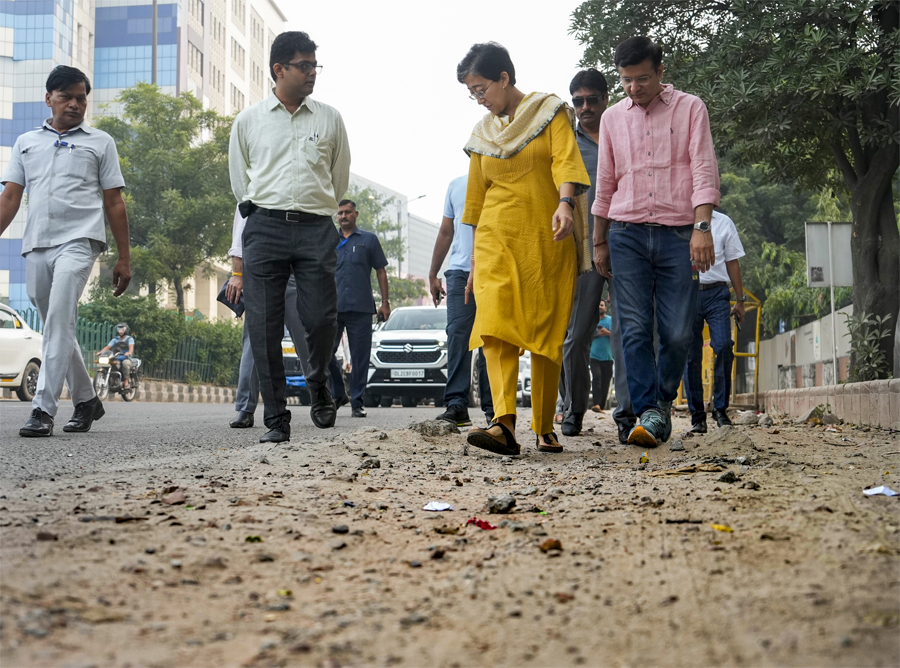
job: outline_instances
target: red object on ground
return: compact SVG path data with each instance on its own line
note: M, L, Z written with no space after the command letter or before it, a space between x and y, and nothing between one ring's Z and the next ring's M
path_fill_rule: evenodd
M486 521L473 517L466 522L466 525L474 524L479 528L485 530L493 530L497 528L496 526L492 525Z

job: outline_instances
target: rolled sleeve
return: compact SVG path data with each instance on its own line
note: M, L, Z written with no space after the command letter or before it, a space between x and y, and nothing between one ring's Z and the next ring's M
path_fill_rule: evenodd
M608 219L611 202L617 187L617 182L615 174L615 156L609 132L608 123L604 124L605 117L601 117L601 123L599 132L598 155L596 182L596 192L595 199L591 207L591 213L602 218Z
M101 190L120 189L126 186L122 173L118 154L115 142L112 137L108 137L106 142L100 155L99 168L99 179Z
M704 103L698 98L694 98L694 103L691 110L689 150L693 185L693 191L691 202L694 208L706 204L719 205L720 199L720 182L716 157L709 122L708 112Z
M0 182L5 186L9 181L25 187L26 183L24 165L21 155L20 143L18 139L15 143L11 153L10 160Z
M242 236L244 228L246 224L246 218L240 215L239 209L236 208L233 221L232 244L230 249L229 247L228 256L233 257L242 258Z

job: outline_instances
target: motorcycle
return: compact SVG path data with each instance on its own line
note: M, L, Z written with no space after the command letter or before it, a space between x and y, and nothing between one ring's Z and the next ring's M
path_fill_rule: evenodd
M101 401L106 399L110 391L119 393L125 401L129 402L135 399L139 385L140 369L141 363L139 359L131 358L132 365L129 380L130 384L128 388L124 388L123 373L119 361L113 356L104 354L99 356L93 383L96 394Z

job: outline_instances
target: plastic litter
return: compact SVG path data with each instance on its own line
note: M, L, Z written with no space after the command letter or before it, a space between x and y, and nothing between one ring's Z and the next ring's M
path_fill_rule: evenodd
M452 511L456 509L450 504L445 502L431 501L424 506L422 510L438 512L443 511Z
M649 457L648 457L646 452L643 452L642 455L639 460L640 463L649 463Z
M863 493L868 496L880 495L889 496L887 497L897 496L898 492L895 491L886 486L882 485L874 488L868 489L863 490Z
M245 538L245 542L252 543L259 543L263 542L262 538L259 536L250 535Z
M498 528L486 521L474 517L469 519L466 523L467 526L473 524L479 528L485 530L493 530Z
M726 525L714 524L709 525L714 529L720 532L733 533L733 529Z

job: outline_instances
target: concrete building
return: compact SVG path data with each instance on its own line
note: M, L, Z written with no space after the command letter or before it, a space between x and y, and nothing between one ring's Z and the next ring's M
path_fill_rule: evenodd
M46 77L55 65L71 65L84 71L92 81L88 122L96 115L118 113L114 99L125 88L153 79L153 3L149 0L0 0L0 173L5 169L17 136L40 125L49 114L44 101ZM157 83L165 94L193 93L207 107L231 115L269 94L268 52L274 37L285 30L286 18L274 0L178 0L158 3L156 13ZM25 291L25 265L20 251L26 215L24 205L0 243L0 299L20 310L31 306ZM200 271L186 310L200 309L207 317L220 315L215 298L218 284L227 273L223 264L208 280Z

